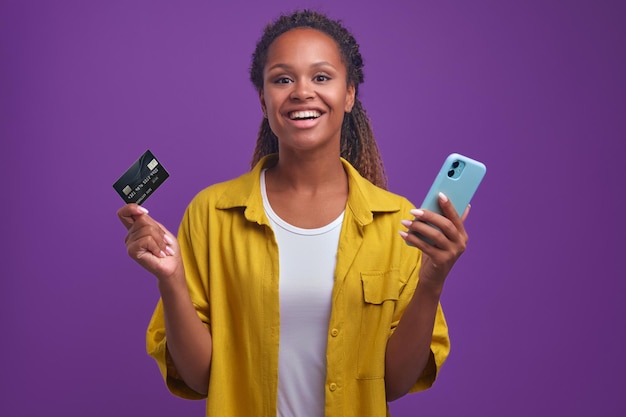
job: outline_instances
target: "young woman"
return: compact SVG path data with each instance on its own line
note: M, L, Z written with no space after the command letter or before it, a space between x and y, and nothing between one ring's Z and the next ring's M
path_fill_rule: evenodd
M358 97L358 87L363 80L361 56L353 36L338 22L314 12L304 11L281 17L267 27L255 50L250 72L264 115L250 172L225 183L213 185L198 194L186 210L177 238L136 205L127 205L117 212L128 231L126 242L129 255L157 277L161 297L146 335L148 351L157 361L170 391L186 398L207 398L207 416L387 416L387 404L409 392L429 388L449 351L449 339L439 300L447 274L464 250L468 238L462 222L445 196L439 196L444 216L415 208L405 199L384 190L387 181L369 123ZM433 246L419 239L409 231L418 232L432 240ZM419 222L416 218L437 225L438 230Z

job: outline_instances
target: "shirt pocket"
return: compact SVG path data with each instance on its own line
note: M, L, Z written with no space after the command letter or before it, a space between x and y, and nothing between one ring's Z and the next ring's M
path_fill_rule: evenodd
M357 379L369 379L384 378L386 345L391 331L393 315L399 295L401 286L398 269L384 272L361 272L362 293L362 301L360 331L357 365Z

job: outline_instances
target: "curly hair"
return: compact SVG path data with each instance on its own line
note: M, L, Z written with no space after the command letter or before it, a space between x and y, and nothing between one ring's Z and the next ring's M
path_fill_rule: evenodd
M358 86L364 81L363 68L363 60L359 50L359 46L354 37L338 20L333 20L320 13L309 10L301 10L288 15L282 15L274 22L267 25L253 53L250 71L250 80L259 93L263 90L263 72L267 61L268 51L272 43L281 35L293 29L305 27L317 30L331 37L336 43L347 70L347 83L354 86L355 92L355 103L350 113L345 113L341 131L341 156L353 165L360 174L374 184L382 188L387 188L387 179L382 161L367 114L358 97ZM263 118L259 131L256 145L251 163L252 167L265 155L278 152L278 139L272 131L267 119Z

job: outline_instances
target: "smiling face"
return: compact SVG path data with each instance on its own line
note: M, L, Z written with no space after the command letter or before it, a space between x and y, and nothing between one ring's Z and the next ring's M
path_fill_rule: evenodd
M347 84L346 68L335 41L325 33L309 28L299 28L288 31L277 38L270 46L263 74L263 88L260 92L260 100L272 130L279 140L279 148L281 152L291 149L295 151L316 149L321 147L339 153L341 128L345 112L350 112L354 103L355 91L353 86Z

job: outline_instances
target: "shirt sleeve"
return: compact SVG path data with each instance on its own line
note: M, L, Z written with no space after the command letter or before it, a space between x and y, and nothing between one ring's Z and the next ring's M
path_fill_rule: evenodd
M433 384L441 367L448 356L450 351L450 343L447 326L441 306L439 304L435 320L433 334L431 341L429 360L422 373L409 392L415 392L424 390L430 388Z
M185 273L190 295L198 316L210 332L210 324L208 294L208 253L205 235L206 231L206 221L201 214L202 210L196 210L190 205L185 214L179 230L178 239L185 269ZM159 300L148 326L146 337L146 345L147 353L156 361L167 387L172 394L188 399L201 399L207 396L198 393L187 386L180 376L168 352L162 300Z
M409 392L415 392L425 390L431 387L435 381L438 373L449 354L450 350L450 342L447 325L440 302L437 308L430 348L430 353L428 361L423 371ZM394 331L404 311L411 300L417 286L422 256L422 252L406 245L402 250L407 251L402 258L405 263L402 265L401 269L409 277L406 283L401 289L399 298L397 311L392 324L392 332ZM417 251L417 258L415 254Z

